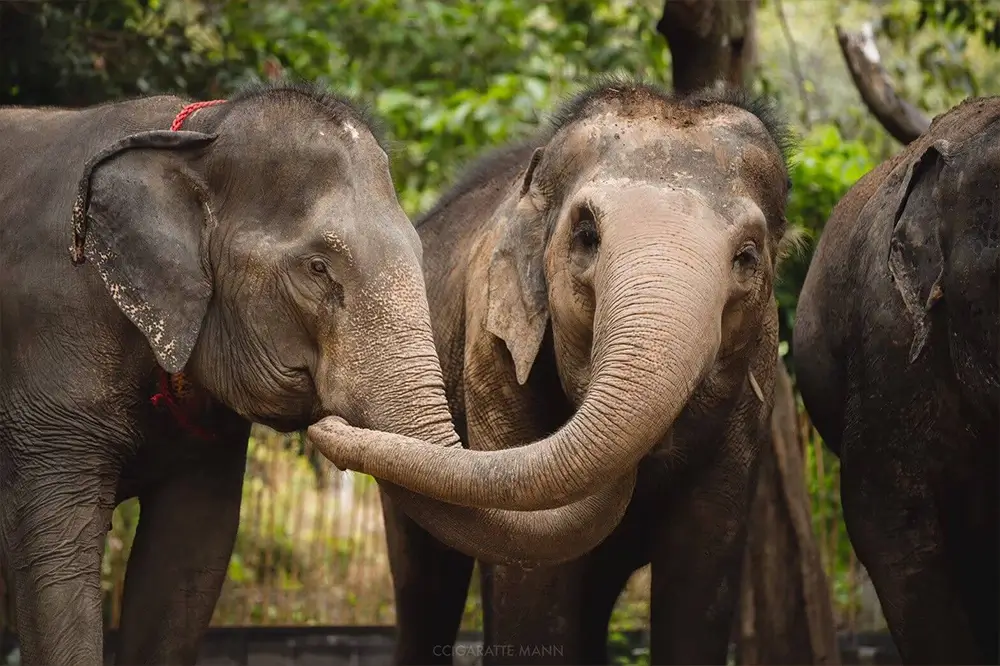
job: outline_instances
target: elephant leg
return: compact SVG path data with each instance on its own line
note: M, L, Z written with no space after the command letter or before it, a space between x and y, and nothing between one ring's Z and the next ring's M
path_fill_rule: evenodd
M22 661L27 666L98 666L103 663L103 644L100 575L103 546L114 502L114 482L92 467L88 470L65 466L53 455L43 465L40 460L20 461L18 474L7 475L0 487L0 532L3 536L4 560L9 567L9 577L13 582ZM0 470L10 470L10 458L1 450ZM36 450L45 451L45 443L35 441Z
M958 479L950 488L949 498L939 513L940 521L948 546L950 575L963 602L970 625L981 651L980 663L1000 664L1000 535L998 531L1000 502L995 473L998 467L996 443L985 439L976 443L991 454L983 457L977 473Z
M484 636L483 664L488 666L550 664L582 664L580 651L581 643L580 628L582 576L587 557L557 565L539 567L529 570L520 567L503 565L484 566L484 617L488 605L490 621Z
M918 434L906 441L913 455L907 454L907 460L852 460L848 454L842 460L842 499L848 535L875 588L890 631L903 662L909 664L966 664L987 663L977 649L974 634L956 585L950 574L944 538L931 494L924 481L924 474L911 469L907 461L916 460L922 448ZM845 453L857 447L845 440Z
M751 485L751 472L745 456L723 450L713 463L685 479L678 478L665 500L665 513L659 518L653 545L650 622L651 632L650 658L652 664L726 664L732 624L739 591Z
M609 664L608 639L610 620L619 597L634 572L649 563L651 522L650 517L651 501L657 491L656 478L646 474L645 467L640 467L639 482L631 503L619 527L585 559L580 597L580 650L578 664Z
M527 570L508 566L483 566L485 645L483 664L608 664L607 640L610 619L619 595L633 572L649 562L650 547L649 530L652 502L657 492L658 477L649 471L653 466L640 466L636 490L621 522L611 535L584 557L558 565Z
M198 643L208 627L224 582L238 529L246 458L246 443L244 439L201 445L216 447L209 453L139 493L140 515L126 574L116 664L194 664L197 657Z
M394 663L405 666L424 666L452 663L452 651L462 620L474 563L473 559L440 543L395 506L385 493L380 493L383 509L390 566L394 587L397 634L394 652Z
M609 664L608 641L610 621L617 601L635 568L627 565L621 553L615 558L593 557L588 558L586 572L583 577L580 599L580 640L579 657L576 663L587 665Z

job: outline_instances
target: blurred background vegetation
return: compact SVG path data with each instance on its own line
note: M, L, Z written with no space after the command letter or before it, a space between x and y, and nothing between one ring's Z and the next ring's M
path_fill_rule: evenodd
M393 146L393 171L400 201L411 216L427 208L470 159L485 149L528 132L563 98L598 73L626 73L671 87L671 53L655 27L663 11L663 0L456 0L448 2L405 0L69 0L0 2L0 104L81 106L134 95L170 92L195 99L224 98L249 80L286 78L315 80L366 102L383 118ZM835 203L858 178L900 148L862 104L839 51L833 24L853 28L870 21L885 65L901 96L933 117L969 96L1000 90L999 25L995 3L933 0L762 0L756 15L756 53L752 86L775 96L785 108L801 141L793 166L788 219L816 239ZM343 623L393 623L376 491L359 475L342 475L306 452L301 441L256 428L247 475L243 524L216 622ZM838 619L858 613L858 576L839 510L837 462L807 429L806 471L815 529L832 584ZM811 243L787 264L777 293L782 312L782 351L793 374L795 365L788 346L798 291L811 255ZM120 580L139 508L131 502L117 510L105 568L107 588L112 591ZM622 600L614 621L619 628L646 622L648 581L639 576ZM346 516L346 505L363 514L350 529L334 528L332 515ZM278 582L274 595L253 585L265 579ZM478 616L473 593L466 625L475 626ZM383 573L359 574L362 560ZM116 615L114 594L108 594L109 619Z

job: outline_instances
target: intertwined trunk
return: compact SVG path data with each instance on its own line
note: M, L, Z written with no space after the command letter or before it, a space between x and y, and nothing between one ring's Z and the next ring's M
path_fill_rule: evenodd
M420 267L414 266L405 271L389 271L398 276L392 285L379 284L371 289L380 292L390 289L395 296L369 311L369 317L341 324L338 338L358 347L342 349L338 357L354 364L343 373L353 378L354 412L360 426L374 429L353 431L361 438L373 436L394 437L405 442L419 441L415 463L447 450L465 453L452 422L445 395L443 377L433 341ZM617 524L628 505L634 485L634 474L626 474L612 487L574 505L533 512L462 506L458 503L446 503L399 486L374 470L359 469L373 474L396 505L443 543L490 563L556 562L586 551L604 539ZM326 457L336 460L336 455L314 426L309 432L313 442ZM330 373L343 371L343 361L335 369L333 361L323 368ZM390 440L383 455L400 453ZM377 355L371 353L371 340L379 340ZM568 535L559 541L550 538L558 533Z
M639 460L660 442L714 362L721 341L721 317L728 286L729 249L713 220L689 220L692 203L673 201L658 188L639 186L609 195L601 206L607 216L628 219L643 211L633 224L613 225L604 233L595 280L596 304L592 379L583 401L570 421L550 437L522 447L489 451L469 451L458 446L450 428L413 428L415 413L401 413L401 423L380 422L376 427L395 433L416 432L416 438L371 431L355 431L350 441L332 424L314 426L310 436L334 462L420 494L405 494L392 484L385 487L392 497L427 529L453 547L480 555L487 562L553 561L575 557L591 549L617 525L629 501ZM420 409L445 410L444 391L412 400ZM485 527L492 537L489 553L469 535L483 533ZM434 500L468 508L435 504ZM444 444L430 448L425 441Z

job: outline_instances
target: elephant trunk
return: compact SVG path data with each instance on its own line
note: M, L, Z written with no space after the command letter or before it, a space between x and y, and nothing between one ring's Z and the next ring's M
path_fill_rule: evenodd
M601 207L607 216L637 217L626 209L642 211L642 220L610 225L603 235L595 280L596 304L592 378L586 394L574 416L554 435L522 447L492 451L470 451L456 447L431 449L417 438L387 436L383 433L355 431L349 445L346 432L333 423L318 423L310 433L317 441L326 438L332 459L349 468L361 470L434 499L470 507L525 510L553 509L578 510L582 503L595 501L592 492L612 493L631 482L639 460L664 437L715 360L721 341L721 320L728 287L728 247L716 219L695 219L707 209L688 200L665 201L661 191L643 187L617 195ZM611 515L599 515L602 528Z
M445 393L443 376L434 345L422 278L419 269L393 272L399 281L392 285L380 285L377 291L394 294L391 302L383 301L374 319L357 323L364 336L342 332L341 339L354 339L368 343L343 355L359 361L350 370L355 397L351 411L358 425L376 430L354 430L361 437L373 432L385 436L395 436L404 441L421 441L423 448L416 453L429 455L448 450L465 451L454 428ZM442 543L490 564L555 563L576 557L598 545L617 526L630 500L636 477L633 472L605 491L575 505L531 513L485 508L475 508L446 503L375 477L392 502ZM310 437L324 456L336 460L338 456L312 426ZM570 534L558 542L548 537L555 534Z

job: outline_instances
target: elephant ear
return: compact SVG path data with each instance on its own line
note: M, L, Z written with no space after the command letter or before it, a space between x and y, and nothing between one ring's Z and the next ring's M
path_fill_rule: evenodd
M74 263L81 264L87 259L92 260L115 304L146 337L160 365L170 373L179 372L185 366L198 337L213 287L202 254L202 237L211 216L206 194L191 166L193 160L216 136L186 131L152 131L131 135L109 147L87 162L73 210L74 245L71 251Z
M548 301L543 266L543 259L546 236L544 218L533 202L530 193L533 175L543 155L543 147L535 149L524 175L519 191L512 191L498 212L498 222L501 226L499 239L492 252L488 273L488 294L487 331L505 342L513 360L518 383L524 386L539 351L548 321Z
M903 192L894 214L888 261L888 267L895 286L911 319L913 334L909 357L911 363L917 359L927 343L931 330L931 308L944 296L941 285L944 267L941 238L942 212L939 207L938 182L949 155L949 144L945 141L937 141L926 149L910 166L901 184Z

